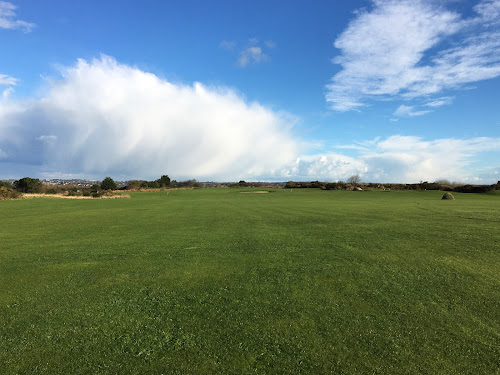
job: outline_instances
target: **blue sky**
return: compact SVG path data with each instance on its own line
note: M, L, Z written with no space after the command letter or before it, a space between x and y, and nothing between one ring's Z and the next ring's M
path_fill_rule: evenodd
M0 178L40 177L87 178L155 178L166 173L175 179L195 178L199 180L344 180L356 173L366 182L413 182L442 179L475 183L494 183L500 178L500 0L452 1L423 0L325 1L253 1L249 2L207 1L12 1L0 3Z

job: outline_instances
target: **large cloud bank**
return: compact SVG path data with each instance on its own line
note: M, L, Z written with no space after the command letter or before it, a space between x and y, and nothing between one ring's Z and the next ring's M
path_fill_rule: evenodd
M489 166L484 164L478 167L474 163L480 154L484 152L500 152L500 138L482 137L467 139L456 139L446 138L429 141L425 140L420 137L395 135L387 138L379 138L350 145L339 146L338 150L349 150L355 153L355 157L347 156L340 153L329 153L305 156L296 159L295 163L281 171L281 176L286 176L303 180L345 180L347 176L359 174L365 182L395 182L412 183L425 180L432 181L439 179L447 179L451 181L475 183L493 183L500 179L498 160L492 160L493 164Z
M417 137L395 135L338 147L311 155L301 140L293 136L294 116L267 108L257 103L250 103L230 89L205 86L199 83L192 85L175 84L130 66L121 64L110 57L104 56L89 62L80 59L74 66L62 70L62 77L50 83L38 99L14 100L12 86L6 89L0 100L0 178L21 177L101 178L107 175L120 179L143 178L156 178L165 173L176 179L195 178L201 180L234 181L241 180L315 180L330 181L343 180L357 173L366 181L381 182L414 182L446 178L452 180L490 183L499 180L499 166L493 157L491 166L481 162L481 169L475 168L475 162L483 152L499 153L500 138L444 139L427 140Z
M76 65L62 71L63 78L52 83L46 94L41 99L19 102L5 100L0 103L0 161L26 165L37 165L48 173L57 172L99 176L111 174L125 177L150 178L165 173L181 178L195 177L201 179L237 179L276 173L276 169L296 158L298 147L290 132L293 121L290 116L273 111L256 103L248 103L231 89L207 87L199 83L189 86L174 84L133 67L120 64L111 57L103 56L90 62L79 60Z

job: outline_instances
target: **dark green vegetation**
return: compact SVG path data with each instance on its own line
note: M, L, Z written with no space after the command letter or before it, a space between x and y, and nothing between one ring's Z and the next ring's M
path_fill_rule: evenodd
M245 189L196 189L182 191L133 193L129 200L59 200L42 198L0 202L0 374L134 374L187 373L434 374L499 374L500 366L500 195L496 194L455 194L456 201L441 200L442 191L322 191L317 189L277 190L267 194L240 194Z
M20 178L22 179L15 181L14 186L17 191L24 193L39 193L42 187L42 184L40 180L35 178L35 179L27 177L23 178Z
M106 190L116 190L117 188L117 186L114 180L110 177L105 177L101 183L100 186L101 189Z

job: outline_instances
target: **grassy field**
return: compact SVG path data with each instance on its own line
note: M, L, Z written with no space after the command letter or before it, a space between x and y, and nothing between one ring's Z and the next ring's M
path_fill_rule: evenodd
M132 193L130 199L100 200L69 200L41 198L0 202L0 374L250 374L500 374L500 194L455 194L456 201L441 201L442 191L364 191L276 190L268 194L241 194L242 189L198 189L183 191Z

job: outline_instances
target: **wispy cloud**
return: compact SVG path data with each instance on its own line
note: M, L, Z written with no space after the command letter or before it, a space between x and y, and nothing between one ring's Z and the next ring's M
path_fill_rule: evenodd
M449 105L453 103L454 97L440 97L425 103L425 106L430 107L440 107L445 105Z
M271 40L267 40L263 43L257 38L250 38L244 43L245 47L236 49L237 43L233 41L229 41L225 40L220 43L219 47L229 51L238 51L237 66L243 68L249 65L257 64L270 61L270 57L268 51L276 47L276 43Z
M10 95L14 92L14 88L10 87L9 87L3 91L2 94L2 99L4 99L4 100L10 97Z
M344 32L338 37L334 44L341 54L332 61L340 65L341 69L327 86L328 91L326 99L336 111L360 110L371 99L403 99L408 100L436 95L445 90L459 88L466 84L500 76L500 0L481 0L474 8L474 17L466 18L455 12L446 9L442 3L420 0L373 0L373 8L369 11L360 11Z
M412 106L400 105L397 109L393 114L394 116L403 117L410 117L421 116L426 114L432 112L431 110L415 110L415 107Z
M264 42L264 45L269 48L272 49L276 47L276 43L275 42L271 40L268 40Z
M13 4L9 2L0 1L0 28L9 29L19 29L26 33L32 31L32 29L36 27L36 24L16 19L16 15L15 10L18 8Z
M250 64L256 64L267 61L269 60L269 56L263 52L262 48L257 46L253 46L247 48L240 52L238 60L238 64L240 67L244 67Z
M223 40L219 45L219 47L227 50L230 51L234 50L236 47L236 42L232 41Z
M18 81L19 80L15 78L7 75L1 74L0 75L0 85L16 85Z

